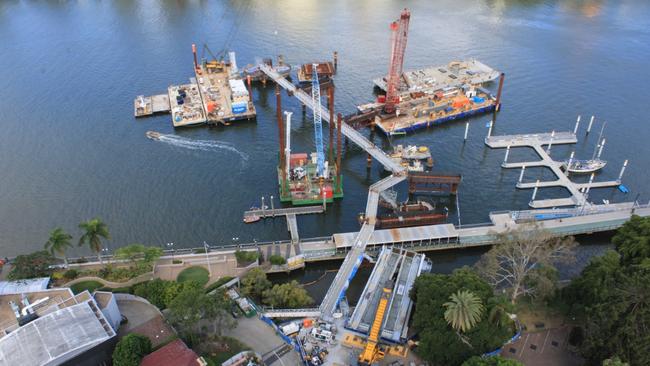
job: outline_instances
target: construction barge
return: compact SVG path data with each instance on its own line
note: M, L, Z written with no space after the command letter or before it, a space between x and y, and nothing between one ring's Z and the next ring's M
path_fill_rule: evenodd
M375 87L386 94L378 97L376 102L358 106L358 114L347 117L348 123L359 126L369 123L372 127L376 126L387 135L405 134L415 130L474 115L491 112L499 109L504 74L476 60L462 61L455 61L443 66L430 67L424 69L402 72L410 19L410 12L404 8L398 20L391 23L391 51L388 76L374 80ZM499 87L496 97L484 88L484 84L500 78Z
M171 113L173 127L183 127L204 124L215 124L229 125L232 121L243 120L250 120L256 118L256 111L253 103L250 89L245 84L238 69L234 52L230 52L228 61L214 59L209 61L203 57L199 64L197 57L196 47L193 43L192 47L194 66L194 77L190 78L190 84L168 86L167 94L163 94L151 96L137 96L134 101L134 114L136 118L149 116L161 113Z

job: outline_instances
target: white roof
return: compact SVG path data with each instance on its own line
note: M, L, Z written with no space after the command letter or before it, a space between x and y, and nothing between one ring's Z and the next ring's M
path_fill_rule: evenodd
M50 279L48 276L43 278L27 279L23 280L9 281L0 281L0 295L12 294L16 294L41 291L47 289Z
M458 236L456 229L452 224L440 224L434 225L411 227L377 230L374 231L367 245L378 245L416 241L427 240L432 240L450 238L454 238ZM347 233L334 234L333 236L336 247L341 247L350 246L359 232L353 232Z
M19 328L0 339L0 365L36 365L59 364L82 352L95 346L114 336L115 332L109 325L103 326L99 319L105 320L101 314L97 314L92 310L89 301L61 309L41 317Z
M229 81L229 85L233 95L248 95L248 91L245 86L244 82L240 79L230 79Z

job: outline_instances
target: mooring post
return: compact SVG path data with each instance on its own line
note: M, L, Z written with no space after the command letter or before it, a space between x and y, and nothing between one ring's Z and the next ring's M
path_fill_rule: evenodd
M589 123L588 126L586 133L587 134L589 134L593 124L595 118L596 117L592 115Z
M578 129L581 118L581 115L578 115L576 123L574 129L574 135L577 134Z
M619 175L617 181L618 182L620 183L622 179L624 172L628 163L628 161L627 159L625 160Z
M464 134L464 141L466 141L468 136L469 125L469 121L468 123L467 121L466 126Z
M262 216L265 216L265 199L263 195L261 198L261 204Z
M547 150L547 154L550 154L551 149L555 133L554 129L551 134L551 136Z
M596 173L592 173L591 175L584 195L585 195L585 200L587 199L591 186L592 185L595 174Z
M535 200L538 189L539 181L540 183L539 179L538 179L535 184L532 197L531 199L531 203Z
M567 177L569 174L569 169L571 168L573 161L575 153L575 151L572 151L569 159L568 162L565 173L566 173Z
M335 73L337 71L338 63L338 52L336 51L335 50L333 54L334 64L334 69Z
M522 183L524 175L524 174L526 167L527 166L523 165L522 166L519 178L518 183Z
M489 123L489 128L487 137L491 137L492 130L493 126L493 123L492 119Z
M274 198L272 194L270 197L270 202L272 214L273 217L275 217L274 205L273 198Z
M603 139L599 147L598 153L597 155L597 159L600 159L602 152L606 141L607 140L603 138Z
M502 165L505 166L507 163L508 158L510 150L510 145L508 145L506 149L506 151L503 163Z

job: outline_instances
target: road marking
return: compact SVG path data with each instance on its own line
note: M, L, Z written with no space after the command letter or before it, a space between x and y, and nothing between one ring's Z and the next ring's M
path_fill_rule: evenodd
M520 356L522 356L526 346L528 339L530 335L531 334L527 334L526 337L524 344L521 351Z
M546 336L544 340L543 346L541 350L541 353L545 352L544 351L545 345L551 330L549 330L551 329L547 330L547 332Z

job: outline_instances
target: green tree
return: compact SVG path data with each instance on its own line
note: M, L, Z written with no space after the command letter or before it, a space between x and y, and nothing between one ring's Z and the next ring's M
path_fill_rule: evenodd
M63 257L66 268L68 266L68 262L65 253L67 249L72 246L71 242L72 236L67 234L62 228L58 227L53 230L50 233L48 240L44 245L44 249L49 251L53 256L58 254Z
M112 356L114 366L139 366L141 361L144 356L151 352L151 341L146 336L133 333L125 336L118 342Z
M91 250L96 253L99 261L102 262L101 256L102 244L101 239L111 240L107 225L98 218L95 218L79 224L79 228L83 230L83 233L79 240L79 246L88 245Z
M620 357L620 361L635 365L650 365L650 287L650 271L647 245L650 233L647 229L648 220L634 217L620 229L615 236L616 251L608 251L601 257L593 258L583 270L580 276L574 279L562 292L562 298L569 306L570 315L581 324L582 342L578 344L582 355L592 364L600 364L608 360L616 365L616 359L608 359L614 355Z
M263 303L272 307L291 308L301 308L314 303L313 299L308 294L306 290L296 281L290 281L292 282L281 284L277 284L263 293Z
M415 311L413 315L412 328L421 335L417 352L423 359L434 365L459 365L465 360L475 355L479 355L493 350L499 347L514 334L513 321L505 321L499 324L490 321L487 317L483 317L468 332L463 334L465 341L459 337L457 332L448 325L444 315L446 309L443 305L451 295L463 290L472 292L485 306L485 313L490 314L498 301L490 285L469 268L465 267L454 271L451 275L435 274L423 274L417 278L410 294L415 303Z
M283 256L279 255L271 255L271 256L269 259L270 263L274 265L281 265L286 264L286 260Z
M650 217L646 217L642 218L634 214L629 221L628 221L620 228L612 239L617 251L621 256L622 263L626 265L633 264L639 264L646 259L650 258Z
M487 357L474 356L463 362L462 366L523 366L523 364L515 360L507 359L503 357L499 356Z
M189 338L198 331L202 319L213 326L213 332L220 336L224 330L234 327L235 323L228 312L231 305L229 300L225 296L224 291L217 291L213 294L207 295L202 288L194 286L192 287L185 287L174 299L169 305L169 319L178 328L184 336Z
M11 271L8 276L10 280L28 279L42 277L47 277L51 275L52 271L51 267L56 261L52 254L44 250L42 251L38 251L30 254L17 256L12 262Z
M476 265L477 271L496 289L504 289L508 291L513 305L520 296L543 297L547 296L548 286L553 284L553 278L544 279L542 275L553 275L553 270L539 270L543 267L552 269L556 263L568 263L575 260L574 248L578 245L572 237L558 237L536 225L525 225L497 234L498 244L493 246L479 261ZM534 286L539 283L540 287Z
M271 287L271 282L267 278L266 273L260 268L253 268L244 275L241 280L241 291L242 295L259 299L263 296L264 292Z
M141 244L132 244L119 248L115 252L114 257L117 259L130 261L133 266L140 268L148 267L150 268L153 263L163 255L163 251L160 247L145 246Z
M448 324L457 331L463 332L467 332L479 322L483 313L484 308L480 298L479 298L470 291L459 290L459 291L450 295L449 299L450 301L443 304L445 308L444 317Z

